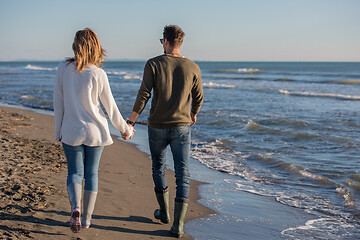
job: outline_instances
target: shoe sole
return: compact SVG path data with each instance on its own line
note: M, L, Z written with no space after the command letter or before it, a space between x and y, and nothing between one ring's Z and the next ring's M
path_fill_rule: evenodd
M70 225L70 230L75 233L79 233L81 228L80 217L80 212L78 211L73 211L71 216Z
M155 219L157 219L161 221L162 223L167 224L170 222L170 219L165 219L165 220L160 217L157 216L157 214L159 211L159 209L157 209L156 211L155 209L154 215Z
M179 234L180 233L175 233L171 231L170 230L170 235L173 237L177 238L181 238L183 235L183 233Z

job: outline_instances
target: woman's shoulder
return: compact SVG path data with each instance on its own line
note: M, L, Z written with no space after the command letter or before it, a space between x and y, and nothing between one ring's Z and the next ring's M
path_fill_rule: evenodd
M97 65L90 65L86 67L88 68L87 69L97 75L101 77L102 77L106 76L106 72L101 68L96 66Z
M95 65L89 65L85 68L84 72L86 72L86 74L92 76L92 78L98 80L96 81L102 82L107 79L107 75L105 71L101 68L100 68Z
M75 66L75 62L73 61L63 60L65 61L62 61L58 64L57 69L59 71L60 71L64 70L68 68L73 68L74 70Z
M57 65L57 70L63 69L68 63L65 59L64 61L59 62L58 67Z

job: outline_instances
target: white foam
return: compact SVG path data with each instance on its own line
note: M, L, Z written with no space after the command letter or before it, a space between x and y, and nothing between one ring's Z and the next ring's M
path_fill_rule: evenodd
M262 128L266 129L266 128L257 123L252 121L253 120L249 120L246 125L247 128L250 129L254 130L257 129Z
M53 68L48 68L44 67L36 66L29 64L25 67L25 69L34 70L50 71L57 70L57 67Z
M122 71L106 71L106 73L110 75L114 75L123 76L124 79L131 80L140 79L141 81L142 77L134 73Z
M278 197L278 195L271 194L267 194L262 191L258 190L257 190L252 186L239 183L235 183L236 187L237 185L237 190L238 190L250 193L261 196L270 197Z
M352 195L346 188L342 186L338 186L335 191L340 195L342 196L344 201L344 205L350 208L355 208L356 210L356 204L353 196Z
M127 73L123 71L119 72L115 71L106 71L107 74L118 75L126 75Z
M289 228L282 231L281 234L283 235L288 231L301 230L305 230L313 229L317 228L314 226L312 226L316 223L324 221L330 221L328 220L335 221L336 221L336 219L322 218L319 219L315 219L307 221L304 226L301 226L293 228Z
M31 100L32 101L36 99L36 98L32 96L23 95L19 98L26 100Z
M138 75L130 73L127 73L124 77L124 79L131 80L139 79L140 81L142 78L142 77Z
M307 237L310 239L359 239L356 237L359 232L354 225L347 223L345 220L336 218L320 218L318 219L313 219L306 222L305 225L296 227L287 228L281 232L282 236L288 239L302 239ZM349 230L351 227L351 233Z
M215 88L219 87L224 88L235 88L235 85L222 84L210 82L208 83L203 83L203 87L211 88Z
M303 96L320 97L326 97L342 99L347 100L360 100L360 96L354 95L337 94L333 93L320 93L304 91L305 92L295 91L290 91L281 89L280 88L279 93L287 95Z
M220 139L210 143L202 142L193 142L196 146L192 150L190 154L192 158L196 159L208 167L215 170L242 177L250 181L262 181L262 179L254 175L241 161L241 159L246 159L249 155L230 149L226 148L222 142L222 139Z
M237 69L238 72L243 73L251 73L260 72L260 69L245 68L241 68Z
M331 182L328 178L314 174L309 172L305 170L301 170L300 168L299 172L301 176L314 180L323 182L324 183L330 184Z

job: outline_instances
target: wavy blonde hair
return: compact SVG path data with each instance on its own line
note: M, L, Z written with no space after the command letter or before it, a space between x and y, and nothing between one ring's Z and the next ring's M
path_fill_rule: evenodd
M75 35L74 41L72 47L75 57L66 59L70 63L76 61L76 70L81 72L85 69L86 65L92 64L98 67L104 62L104 57L106 56L105 51L100 44L100 42L95 32L88 28L78 31Z

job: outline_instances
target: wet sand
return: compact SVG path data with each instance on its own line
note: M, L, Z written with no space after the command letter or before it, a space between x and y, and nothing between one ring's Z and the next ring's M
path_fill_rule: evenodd
M157 207L151 175L151 161L148 155L138 150L133 144L113 138L115 144L105 147L100 164L99 175L99 193L93 217L93 224L90 229L84 230L77 234L71 232L69 228L70 208L66 187L66 160L60 142L54 141L54 117L16 108L0 107L0 139L1 143L0 152L1 156L0 167L0 239L164 239L172 239L169 235L170 224L162 224L153 217L153 212ZM199 198L197 186L202 183L192 180L190 192L190 202L186 221L211 214L213 211L195 202ZM170 205L172 213L175 194L175 183L173 171L168 171L167 178L170 190ZM190 235L185 234L183 239L191 239Z

